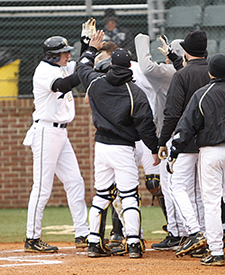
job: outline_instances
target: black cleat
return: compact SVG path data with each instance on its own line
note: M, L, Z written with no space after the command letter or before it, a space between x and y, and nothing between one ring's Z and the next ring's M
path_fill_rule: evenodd
M44 242L40 239L26 239L24 249L25 252L36 252L49 253L53 253L58 251L58 247L49 245L48 243Z
M177 257L180 256L187 254L188 252L202 247L206 245L207 244L206 240L203 235L202 232L197 232L195 235L187 237L185 241L183 242L175 253L175 254Z
M87 237L89 236L82 237L84 236L80 236L80 237L75 238L75 244L76 248L83 248L88 247L88 242Z
M190 253L190 256L196 258L202 258L206 257L211 254L211 250L209 249L208 245L206 246L195 250Z
M179 248L179 244L181 240L181 237L174 237L169 231L169 233L165 239L159 243L152 244L151 248L158 250L177 250Z
M110 247L110 248L119 246L122 242L124 238L122 238L124 237L120 235L115 233L116 234L111 235L110 238L108 246Z
M206 257L201 259L200 262L203 265L218 266L224 266L225 264L225 262L224 255L215 256L211 255L210 255Z
M126 239L124 239L119 246L115 247L112 248L112 252L113 256L121 256L128 253L127 244Z
M108 247L104 245L102 249L102 245L101 247L100 243L89 243L88 246L88 257L106 257L111 256L112 252Z
M140 242L136 242L138 243L133 243L129 245L128 244L128 249L129 257L132 258L141 258L143 254Z

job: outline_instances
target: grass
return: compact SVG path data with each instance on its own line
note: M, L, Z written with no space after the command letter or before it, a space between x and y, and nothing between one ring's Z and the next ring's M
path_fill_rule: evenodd
M27 212L27 209L0 209L0 243L18 242L22 242L25 240ZM58 226L69 225L72 229L72 220L70 212L68 207L48 207L44 209L44 214L42 224L43 231L42 232L42 238L47 241L72 242L74 241L74 235L71 229L70 231L71 234L46 234L50 231L43 229L48 226ZM160 207L154 206L152 207L141 207L142 217L142 225L144 232L144 238L147 240L159 240L163 239L167 235L160 230L161 226L166 223L164 216ZM105 234L106 237L109 237L110 227L112 225L111 212L110 208L107 215L107 223L106 221L107 228ZM62 232L62 229L49 230L52 232ZM161 232L156 233L153 231L161 231Z

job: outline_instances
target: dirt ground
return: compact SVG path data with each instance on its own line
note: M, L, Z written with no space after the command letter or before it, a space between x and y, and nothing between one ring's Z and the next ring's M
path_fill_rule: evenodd
M67 275L84 275L88 274L97 275L113 275L120 274L124 275L133 274L148 274L165 275L169 274L176 275L183 275L202 274L206 275L211 274L225 274L225 266L219 267L202 266L200 263L200 259L192 258L190 256L186 255L180 258L176 258L173 251L155 251L151 249L152 242L146 242L146 251L141 259L130 259L128 255L97 258L87 258L87 249L75 249L74 243L50 243L59 247L59 252L54 254L40 253L25 253L23 250L23 243L0 244L0 274L2 275L15 274L39 274L54 275L58 274Z

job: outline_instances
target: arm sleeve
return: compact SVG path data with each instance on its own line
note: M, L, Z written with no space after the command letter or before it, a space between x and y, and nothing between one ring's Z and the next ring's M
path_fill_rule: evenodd
M86 90L89 85L91 82L93 80L99 76L103 74L96 72L95 72L93 68L95 55L97 51L97 49L93 47L89 47L88 50L83 53L77 64L77 72L80 80L85 90Z
M72 88L78 86L76 85L80 84L80 81L78 77L78 75L76 72L71 75L67 77L63 78L58 78L53 82L52 87L52 91L55 92L59 91L63 93L64 94L70 91L71 91Z
M152 60L152 57L150 53L150 39L148 35L143 34L139 33L135 38L135 45L137 57L138 62L143 73L152 85L156 92L161 85L163 80L164 84L162 85L166 85L167 81L171 82L170 81L175 70L174 69L172 63L171 65L162 63L158 64L157 62Z

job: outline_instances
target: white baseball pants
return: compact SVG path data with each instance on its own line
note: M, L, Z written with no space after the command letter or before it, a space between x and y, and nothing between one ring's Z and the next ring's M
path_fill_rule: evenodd
M66 192L67 198L73 221L76 237L88 235L87 216L87 209L85 201L85 191L84 182L80 172L77 160L73 149L67 135L67 130L64 128L60 128L52 127L52 124L43 126L43 123L37 123L35 127L33 141L31 146L33 154L33 184L28 206L27 229L27 238L35 239L40 238L42 229L41 225L44 209L50 197L52 190L54 177L55 173L63 184Z
M167 229L173 236L177 237L177 236L181 237L187 234L187 231L179 214L176 208L173 200L171 196L170 185L170 175L167 170L166 167L167 162L166 160L162 160L160 164L160 181L163 195L164 195L165 204L167 213ZM167 143L167 148L171 148L171 138Z
M178 155L178 157L174 165L174 172L170 179L171 183L170 188L172 197L174 201L178 211L183 219L184 223L188 230L189 234L195 233L199 231L205 233L204 211L199 184L198 176L197 171L198 153L183 153Z
M212 255L223 255L223 232L221 216L221 197L225 195L225 144L221 144L216 146L209 146L200 148L199 159L199 166L200 184L202 192L202 196L204 207L205 214L206 236L207 242Z
M96 142L95 147L95 190L104 190L110 187L112 183L116 183L117 187L120 191L128 191L136 188L139 184L139 178L138 163L136 156L135 150L132 146L114 145L110 145ZM124 222L126 235L139 235L140 228L139 212L133 208L124 212ZM97 208L92 206L89 215L90 232L99 233L99 227L101 216ZM133 196L122 199L122 208L125 209L131 207L138 209L138 204L137 199ZM93 199L92 204L104 210L109 205L109 201L96 195ZM95 235L90 234L87 241L96 243L99 242L99 237ZM138 242L139 238L129 238L127 243L129 244ZM125 195L132 195L136 192L130 192Z

